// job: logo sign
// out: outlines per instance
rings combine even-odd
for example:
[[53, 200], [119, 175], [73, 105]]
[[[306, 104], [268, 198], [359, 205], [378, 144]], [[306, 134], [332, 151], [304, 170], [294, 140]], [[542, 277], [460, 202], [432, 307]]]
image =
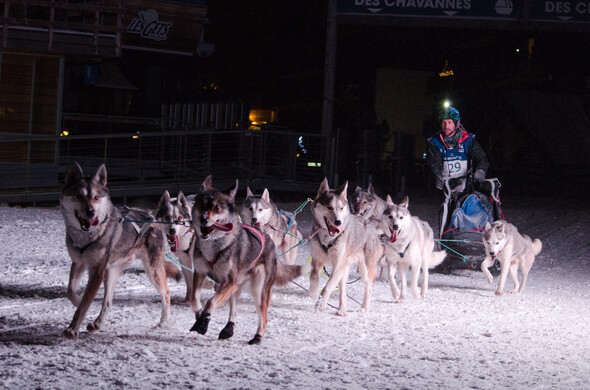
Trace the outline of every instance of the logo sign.
[[541, 21], [561, 21], [584, 22], [590, 22], [590, 0], [577, 0], [573, 1], [533, 1], [533, 19]]
[[494, 1], [484, 0], [338, 0], [338, 14], [367, 14], [393, 16], [418, 17], [456, 18], [479, 19], [493, 19], [520, 20], [522, 16], [522, 0], [498, 0]]
[[169, 32], [173, 23], [163, 22], [158, 20], [158, 12], [152, 9], [151, 9], [138, 12], [139, 17], [132, 20], [127, 29], [127, 32], [130, 33], [139, 35], [143, 38], [159, 41], [163, 41], [167, 40]]

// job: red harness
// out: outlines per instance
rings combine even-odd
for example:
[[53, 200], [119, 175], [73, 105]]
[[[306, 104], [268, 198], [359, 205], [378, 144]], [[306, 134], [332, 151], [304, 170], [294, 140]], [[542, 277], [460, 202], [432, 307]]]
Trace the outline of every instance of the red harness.
[[[258, 264], [258, 260], [259, 260], [264, 250], [265, 242], [265, 235], [257, 229], [249, 225], [241, 224], [239, 225], [248, 231], [252, 234], [257, 237], [261, 245], [260, 251], [256, 258], [254, 259], [248, 268], [248, 270], [251, 269]], [[233, 229], [233, 225], [231, 223], [224, 225], [219, 224], [215, 223], [217, 224], [211, 225], [216, 229], [224, 231], [230, 231]], [[215, 254], [214, 258], [208, 262], [212, 268], [213, 268], [218, 259], [218, 254]]]

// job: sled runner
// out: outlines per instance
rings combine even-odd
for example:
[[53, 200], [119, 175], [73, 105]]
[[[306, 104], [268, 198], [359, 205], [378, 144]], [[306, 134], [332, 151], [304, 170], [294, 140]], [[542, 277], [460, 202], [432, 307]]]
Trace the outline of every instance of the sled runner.
[[487, 179], [481, 182], [476, 182], [470, 177], [464, 177], [465, 190], [459, 193], [451, 191], [450, 183], [453, 179], [446, 179], [444, 188], [445, 198], [441, 206], [439, 218], [439, 239], [436, 240], [441, 248], [447, 249], [447, 257], [437, 270], [443, 272], [447, 272], [453, 269], [479, 269], [485, 257], [485, 251], [481, 236], [487, 222], [491, 223], [496, 220], [503, 219], [499, 194], [501, 184], [497, 178]]

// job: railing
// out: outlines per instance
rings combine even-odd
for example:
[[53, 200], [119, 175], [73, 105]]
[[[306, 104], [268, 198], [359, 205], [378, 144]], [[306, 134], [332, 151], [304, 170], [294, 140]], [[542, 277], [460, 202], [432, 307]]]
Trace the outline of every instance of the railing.
[[143, 131], [114, 133], [74, 134], [63, 136], [0, 135], [0, 153], [6, 153], [14, 145], [26, 143], [30, 150], [44, 150], [46, 155], [53, 153], [57, 156], [55, 163], [35, 163], [33, 158], [22, 162], [0, 162], [0, 202], [34, 202], [44, 200], [57, 200], [64, 176], [74, 161], [78, 162], [87, 174], [92, 174], [100, 164], [106, 163], [109, 186], [113, 196], [150, 195], [161, 194], [165, 188], [175, 193], [179, 188], [188, 193], [196, 191], [206, 176], [211, 174], [220, 186], [228, 185], [238, 179], [243, 190], [247, 184], [254, 189], [268, 188], [272, 190], [289, 191], [315, 191], [324, 174], [321, 164], [325, 157], [321, 155], [323, 138], [318, 135], [297, 133], [283, 130], [267, 129], [261, 131], [245, 130], [160, 130], [155, 123], [150, 127], [144, 124]]

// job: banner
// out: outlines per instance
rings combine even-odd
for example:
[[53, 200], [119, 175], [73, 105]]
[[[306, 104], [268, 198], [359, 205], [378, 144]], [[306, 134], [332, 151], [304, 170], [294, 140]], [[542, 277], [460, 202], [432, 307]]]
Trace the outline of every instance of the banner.
[[412, 17], [458, 18], [479, 19], [516, 20], [522, 19], [522, 0], [495, 0], [491, 1], [481, 0], [338, 0], [337, 13], [342, 14], [377, 15]]
[[533, 1], [533, 19], [537, 21], [555, 21], [590, 22], [590, 0], [579, 1]]

